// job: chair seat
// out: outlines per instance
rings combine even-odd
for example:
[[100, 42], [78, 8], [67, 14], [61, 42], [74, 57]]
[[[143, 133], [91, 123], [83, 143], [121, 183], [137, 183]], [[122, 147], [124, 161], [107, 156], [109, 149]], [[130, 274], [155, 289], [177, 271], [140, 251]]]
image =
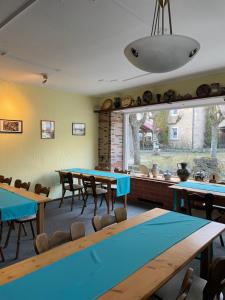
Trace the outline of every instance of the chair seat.
[[206, 280], [203, 279], [197, 276], [194, 276], [193, 282], [189, 291], [187, 298], [187, 300], [202, 300], [203, 290], [206, 284]]
[[34, 214], [23, 218], [17, 219], [16, 218], [15, 222], [20, 223], [27, 222], [31, 221], [36, 220], [36, 214]]
[[[116, 184], [112, 184], [111, 186], [111, 190], [117, 190], [117, 185]], [[107, 185], [103, 184], [105, 185], [102, 185], [102, 187], [107, 189]]]
[[[99, 195], [106, 194], [107, 192], [107, 190], [100, 188], [96, 188], [96, 194]], [[88, 194], [92, 195], [93, 193], [92, 189], [90, 188], [88, 188], [87, 191]]]
[[[79, 190], [83, 188], [83, 186], [78, 184], [73, 184], [73, 190]], [[70, 185], [66, 185], [65, 188], [66, 190], [70, 190]]]
[[[206, 218], [206, 214], [204, 210], [192, 209], [192, 215], [196, 217], [203, 218], [205, 219]], [[220, 217], [221, 217], [222, 214], [216, 209], [214, 209], [212, 213], [212, 220], [216, 220]]]

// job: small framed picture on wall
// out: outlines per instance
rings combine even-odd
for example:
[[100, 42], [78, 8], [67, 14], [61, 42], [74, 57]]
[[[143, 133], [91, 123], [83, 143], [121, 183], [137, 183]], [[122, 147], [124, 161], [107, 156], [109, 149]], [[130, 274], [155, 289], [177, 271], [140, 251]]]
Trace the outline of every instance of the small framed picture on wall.
[[22, 133], [23, 131], [23, 121], [19, 120], [12, 120], [0, 119], [0, 133], [15, 133], [13, 134]]
[[41, 120], [41, 139], [54, 139], [55, 137], [55, 122], [53, 121], [45, 120]]
[[81, 136], [85, 136], [86, 132], [86, 124], [84, 123], [72, 123], [72, 135]]

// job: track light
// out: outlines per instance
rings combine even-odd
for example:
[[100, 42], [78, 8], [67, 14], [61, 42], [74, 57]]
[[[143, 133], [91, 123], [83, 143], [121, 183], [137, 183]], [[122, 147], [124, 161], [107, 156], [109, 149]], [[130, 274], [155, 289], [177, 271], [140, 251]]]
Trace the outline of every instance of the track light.
[[42, 79], [42, 84], [43, 84], [47, 83], [48, 77], [49, 76], [45, 73], [41, 73]]

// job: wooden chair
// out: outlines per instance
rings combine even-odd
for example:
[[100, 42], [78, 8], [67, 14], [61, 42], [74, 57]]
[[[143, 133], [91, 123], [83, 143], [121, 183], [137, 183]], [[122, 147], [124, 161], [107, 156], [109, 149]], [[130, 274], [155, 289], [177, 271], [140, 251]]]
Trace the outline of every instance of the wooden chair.
[[[45, 187], [38, 183], [35, 185], [34, 191], [36, 194], [41, 195], [41, 194], [46, 196], [47, 198], [49, 195], [50, 191], [50, 187]], [[44, 205], [45, 208], [46, 204], [46, 202]]]
[[7, 178], [2, 175], [0, 175], [0, 183], [11, 185], [12, 179], [12, 177]]
[[30, 187], [31, 183], [32, 182], [23, 182], [19, 179], [16, 179], [14, 185], [16, 188], [22, 188], [28, 191]]
[[100, 196], [103, 202], [103, 198], [106, 202], [107, 206], [108, 209], [108, 206], [107, 191], [106, 189], [100, 188], [96, 186], [96, 181], [94, 176], [85, 176], [81, 174], [82, 181], [85, 192], [84, 203], [81, 214], [82, 212], [83, 214], [84, 209], [86, 206], [87, 200], [90, 195], [93, 196], [95, 206], [94, 209], [94, 216], [96, 215], [97, 209], [97, 205], [98, 199]]
[[[184, 199], [187, 204], [187, 211], [189, 215], [193, 215], [197, 217], [204, 218], [209, 220], [218, 221], [221, 216], [221, 214], [213, 207], [214, 197], [212, 194], [199, 195], [199, 194], [187, 192], [186, 190], [183, 190]], [[223, 238], [221, 233], [220, 238], [221, 246], [224, 247], [224, 243]]]
[[[63, 203], [66, 191], [68, 191], [72, 193], [71, 211], [73, 210], [73, 206], [75, 198], [75, 192], [77, 192], [82, 195], [83, 201], [85, 202], [84, 196], [83, 193], [83, 186], [79, 184], [74, 184], [73, 180], [73, 176], [72, 173], [68, 172], [68, 173], [63, 172], [59, 172], [60, 177], [60, 181], [62, 185], [62, 199], [61, 199], [59, 207], [61, 207], [62, 203]], [[83, 209], [81, 213], [81, 214], [83, 213]]]
[[187, 300], [197, 299], [208, 300], [220, 300], [224, 299], [223, 291], [225, 287], [225, 257], [223, 256], [224, 257], [219, 257], [214, 259], [212, 264], [211, 264], [209, 272], [208, 281], [206, 281], [199, 277], [194, 277], [193, 283], [188, 294]]
[[71, 240], [76, 240], [85, 236], [85, 227], [83, 223], [81, 222], [75, 222], [71, 224], [70, 230]]
[[101, 230], [106, 227], [115, 223], [116, 223], [116, 219], [115, 216], [114, 216], [107, 214], [105, 215], [101, 216], [103, 217], [98, 216], [94, 216], [92, 219], [92, 223], [93, 227], [96, 232]]
[[116, 208], [114, 211], [115, 215], [115, 219], [117, 223], [122, 222], [122, 221], [127, 220], [127, 212], [126, 208], [122, 207], [118, 207], [120, 208]]
[[34, 242], [34, 247], [37, 254], [39, 254], [61, 245], [68, 242], [79, 239], [80, 238], [85, 236], [85, 228], [83, 223], [79, 222], [75, 222], [71, 224], [70, 232], [58, 231], [54, 232], [52, 236], [50, 238], [46, 233], [38, 234]]
[[[156, 292], [153, 297], [150, 297], [150, 299], [167, 300], [167, 299], [186, 300], [191, 287], [193, 282], [194, 272], [193, 268], [188, 268], [185, 273], [185, 269], [181, 271], [176, 275], [167, 283]], [[178, 293], [176, 289], [171, 290], [171, 286], [176, 287], [176, 286], [179, 287], [179, 282], [182, 280], [181, 284], [180, 288], [179, 288]], [[183, 277], [183, 281], [182, 279], [182, 275]]]

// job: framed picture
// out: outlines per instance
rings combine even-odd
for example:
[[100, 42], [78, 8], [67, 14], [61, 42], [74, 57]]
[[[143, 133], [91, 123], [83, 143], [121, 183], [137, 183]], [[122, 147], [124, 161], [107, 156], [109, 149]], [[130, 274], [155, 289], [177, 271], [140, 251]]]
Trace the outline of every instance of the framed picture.
[[55, 122], [53, 121], [45, 120], [41, 120], [41, 139], [54, 139], [55, 137]]
[[19, 120], [10, 120], [0, 119], [0, 133], [22, 133], [23, 131], [23, 121]]
[[72, 135], [83, 136], [85, 135], [86, 131], [86, 124], [84, 123], [72, 123]]

